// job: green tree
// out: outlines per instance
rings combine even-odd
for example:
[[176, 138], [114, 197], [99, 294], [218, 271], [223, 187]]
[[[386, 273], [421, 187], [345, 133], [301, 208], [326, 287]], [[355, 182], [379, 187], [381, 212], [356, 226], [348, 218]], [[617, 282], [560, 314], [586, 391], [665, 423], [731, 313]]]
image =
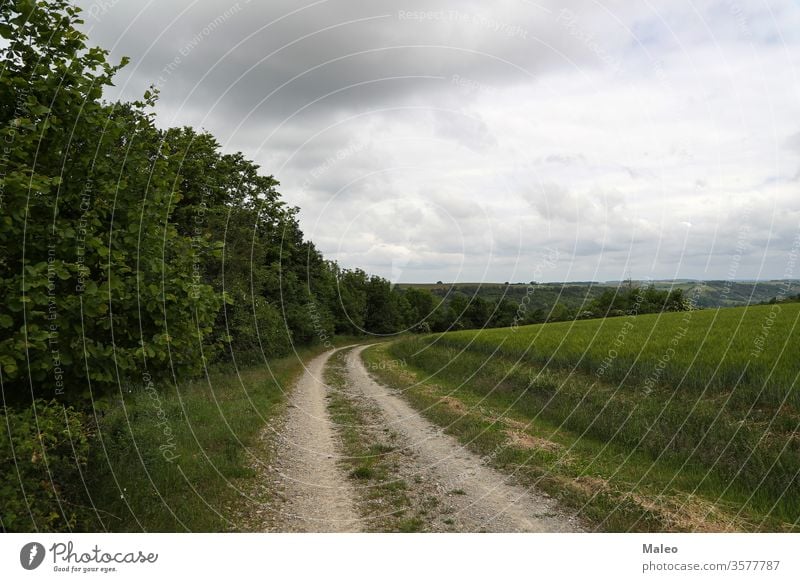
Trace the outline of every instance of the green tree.
[[[209, 285], [227, 299], [215, 322], [213, 340], [224, 349], [223, 354], [231, 357], [238, 352], [240, 361], [260, 352], [268, 357], [289, 353], [291, 336], [284, 323], [279, 297], [269, 295], [268, 289], [279, 288], [277, 281], [280, 255], [274, 236], [292, 216], [277, 192], [278, 182], [271, 176], [259, 175], [259, 166], [244, 158], [241, 153], [223, 154], [216, 139], [206, 133], [197, 133], [191, 128], [167, 129], [162, 136], [163, 148], [172, 152], [175, 166], [173, 170], [182, 197], [173, 214], [173, 219], [180, 232], [191, 238], [195, 281]], [[278, 264], [270, 264], [277, 256]]]
[[366, 286], [366, 306], [365, 327], [368, 332], [376, 334], [390, 334], [402, 330], [405, 326], [409, 311], [408, 303], [400, 292], [395, 288], [393, 289], [391, 283], [387, 280], [377, 276], [373, 276], [368, 279]]
[[507, 299], [501, 299], [494, 307], [490, 324], [491, 327], [508, 327], [512, 325], [517, 317], [517, 305]]
[[439, 303], [439, 301], [433, 294], [428, 291], [414, 287], [406, 289], [404, 296], [409, 308], [409, 318], [408, 323], [414, 331], [419, 331], [426, 332], [432, 329], [434, 311]]
[[359, 269], [351, 270], [342, 270], [334, 263], [331, 267], [334, 271], [337, 283], [336, 292], [334, 297], [335, 329], [336, 333], [355, 335], [361, 334], [364, 330], [367, 306], [367, 296], [366, 289], [368, 277], [364, 271]]
[[0, 290], [8, 308], [0, 318], [0, 363], [7, 391], [19, 395], [78, 397], [111, 389], [121, 378], [140, 377], [145, 369], [154, 376], [195, 372], [202, 363], [201, 343], [210, 333], [221, 300], [208, 285], [192, 283], [191, 241], [179, 232], [169, 218], [182, 195], [174, 186], [171, 155], [159, 147], [160, 137], [148, 108], [156, 97], [148, 92], [140, 103], [109, 105], [100, 102], [102, 91], [120, 67], [108, 64], [106, 50], [87, 47], [85, 35], [76, 29], [78, 10], [62, 0], [41, 2], [21, 1], [5, 2], [0, 10], [0, 34], [7, 44], [0, 52], [0, 138], [5, 144], [0, 177], [3, 211], [0, 233]]

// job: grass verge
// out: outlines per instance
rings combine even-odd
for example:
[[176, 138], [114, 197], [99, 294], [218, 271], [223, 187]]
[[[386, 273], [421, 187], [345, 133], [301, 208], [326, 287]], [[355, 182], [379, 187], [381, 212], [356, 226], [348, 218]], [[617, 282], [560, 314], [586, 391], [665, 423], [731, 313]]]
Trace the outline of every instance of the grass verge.
[[255, 477], [253, 454], [261, 462], [269, 462], [258, 438], [265, 426], [284, 410], [285, 391], [292, 386], [303, 369], [304, 361], [323, 351], [322, 347], [301, 350], [295, 355], [240, 370], [225, 368], [210, 372], [207, 377], [183, 384], [178, 387], [155, 386], [121, 394], [110, 404], [97, 406], [97, 435], [87, 471], [87, 487], [95, 507], [96, 523], [89, 524], [88, 531], [214, 532], [240, 529], [241, 504]]

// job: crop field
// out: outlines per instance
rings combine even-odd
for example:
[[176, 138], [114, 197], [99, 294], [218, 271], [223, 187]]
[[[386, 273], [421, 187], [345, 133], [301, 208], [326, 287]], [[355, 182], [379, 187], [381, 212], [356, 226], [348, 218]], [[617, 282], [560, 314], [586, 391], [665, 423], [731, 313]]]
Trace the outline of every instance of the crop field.
[[530, 326], [526, 327], [451, 333], [441, 336], [436, 342], [437, 347], [496, 355], [517, 361], [564, 369], [575, 369], [646, 391], [657, 381], [679, 390], [718, 395], [724, 393], [740, 404], [761, 404], [779, 406], [789, 400], [797, 407], [799, 391], [792, 389], [800, 369], [797, 350], [800, 345], [800, 303], [745, 308], [695, 311]]
[[[602, 530], [797, 530], [800, 523], [800, 410], [797, 383], [800, 372], [800, 304], [787, 304], [705, 310], [448, 333], [408, 338], [371, 350], [365, 358], [404, 361], [404, 378], [381, 371], [384, 380], [406, 389], [408, 397], [427, 415], [483, 454], [505, 441], [503, 454], [491, 454], [491, 462], [533, 475], [533, 480], [578, 508]], [[513, 452], [522, 439], [492, 438], [499, 418], [521, 423], [529, 442], [551, 443], [548, 456], [531, 444], [525, 457]], [[586, 478], [594, 484], [587, 492]]]

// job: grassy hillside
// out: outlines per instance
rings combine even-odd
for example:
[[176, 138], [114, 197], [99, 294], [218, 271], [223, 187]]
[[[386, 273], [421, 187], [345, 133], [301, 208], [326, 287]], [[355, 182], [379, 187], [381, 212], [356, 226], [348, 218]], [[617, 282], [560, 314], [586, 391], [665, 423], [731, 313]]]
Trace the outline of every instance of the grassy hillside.
[[566, 322], [522, 327], [516, 331], [507, 328], [446, 334], [436, 341], [439, 348], [466, 349], [489, 356], [495, 354], [507, 359], [565, 369], [574, 369], [622, 382], [632, 390], [646, 392], [655, 383], [666, 384], [683, 392], [717, 394], [728, 393], [731, 399], [741, 405], [762, 404], [777, 406], [787, 400], [797, 406], [799, 391], [789, 389], [796, 380], [800, 365], [794, 348], [800, 343], [800, 304], [786, 304], [778, 306], [762, 306], [593, 320], [584, 322]]
[[797, 381], [800, 369], [795, 347], [800, 344], [800, 304], [785, 304], [559, 323], [408, 338], [369, 353], [369, 359], [395, 358], [407, 363], [402, 376], [393, 370], [378, 371], [384, 380], [407, 389], [408, 396], [431, 417], [474, 448], [488, 455], [491, 462], [538, 484], [580, 510], [603, 530], [776, 530], [797, 529], [800, 506], [797, 479], [800, 468], [800, 414]]

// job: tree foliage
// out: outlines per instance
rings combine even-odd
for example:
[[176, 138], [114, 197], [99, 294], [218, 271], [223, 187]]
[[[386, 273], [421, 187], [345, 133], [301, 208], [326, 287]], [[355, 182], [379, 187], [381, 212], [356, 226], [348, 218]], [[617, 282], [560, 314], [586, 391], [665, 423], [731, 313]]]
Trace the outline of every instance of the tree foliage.
[[210, 334], [220, 299], [208, 285], [192, 285], [191, 239], [181, 234], [170, 217], [182, 195], [175, 181], [175, 155], [162, 142], [148, 110], [154, 96], [147, 93], [143, 101], [125, 104], [105, 104], [99, 98], [119, 67], [108, 64], [106, 50], [86, 47], [86, 36], [77, 30], [78, 10], [63, 1], [40, 3], [19, 1], [4, 4], [0, 13], [0, 33], [8, 42], [0, 60], [0, 137], [5, 145], [2, 166], [3, 227], [0, 231], [0, 289], [8, 309], [1, 319], [0, 362], [8, 387], [29, 385], [36, 396], [86, 397], [91, 389], [103, 392], [122, 378], [149, 370], [154, 374], [195, 372], [201, 362], [199, 346]]

